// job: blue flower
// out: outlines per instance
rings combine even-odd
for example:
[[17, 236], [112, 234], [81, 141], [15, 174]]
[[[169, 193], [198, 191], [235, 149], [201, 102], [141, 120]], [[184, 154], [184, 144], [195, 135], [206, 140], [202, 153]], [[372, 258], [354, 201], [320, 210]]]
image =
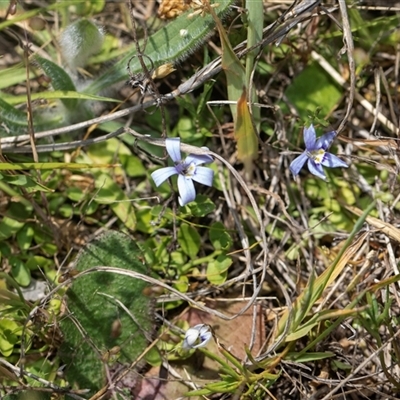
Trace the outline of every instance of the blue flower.
[[165, 167], [155, 171], [151, 175], [157, 187], [173, 175], [178, 175], [178, 179], [179, 203], [182, 206], [196, 199], [196, 193], [193, 181], [209, 186], [212, 186], [214, 171], [210, 168], [199, 166], [202, 164], [213, 162], [213, 157], [206, 155], [199, 155], [189, 154], [184, 161], [181, 158], [180, 143], [180, 138], [169, 138], [165, 140], [167, 152], [174, 163], [174, 166]]
[[336, 136], [336, 131], [329, 132], [316, 139], [316, 133], [312, 124], [309, 128], [304, 128], [304, 139], [306, 150], [301, 155], [294, 159], [290, 165], [290, 169], [294, 177], [297, 176], [304, 165], [306, 161], [310, 172], [314, 175], [322, 179], [326, 180], [326, 177], [322, 167], [323, 166], [331, 168], [340, 167], [349, 167], [346, 163], [336, 156], [327, 152], [327, 150]]
[[212, 336], [209, 326], [204, 324], [198, 324], [191, 328], [186, 331], [184, 340], [182, 346], [182, 348], [186, 350], [193, 349], [206, 346], [210, 340]]

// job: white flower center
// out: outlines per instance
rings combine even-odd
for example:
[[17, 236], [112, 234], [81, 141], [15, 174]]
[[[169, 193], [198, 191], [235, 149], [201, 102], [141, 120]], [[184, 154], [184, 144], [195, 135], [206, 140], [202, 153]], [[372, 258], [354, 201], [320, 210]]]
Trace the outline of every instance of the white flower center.
[[321, 149], [317, 149], [319, 150], [316, 150], [309, 152], [309, 157], [313, 159], [314, 160], [316, 164], [321, 164], [323, 160], [323, 158], [325, 154], [325, 150]]

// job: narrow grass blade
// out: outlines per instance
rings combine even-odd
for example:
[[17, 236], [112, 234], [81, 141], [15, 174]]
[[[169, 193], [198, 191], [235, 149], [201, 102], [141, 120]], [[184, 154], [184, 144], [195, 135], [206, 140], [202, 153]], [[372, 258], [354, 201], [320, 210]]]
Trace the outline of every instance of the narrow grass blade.
[[[362, 235], [353, 243], [356, 234], [360, 230], [368, 215], [375, 206], [375, 202], [372, 202], [359, 219], [355, 225], [353, 230], [346, 241], [341, 251], [328, 269], [317, 278], [313, 283], [312, 292], [308, 304], [303, 304], [303, 299], [307, 290], [302, 293], [294, 302], [292, 309], [293, 320], [296, 321], [299, 314], [306, 315], [320, 297], [327, 286], [331, 284], [342, 271], [347, 263], [360, 248], [368, 234], [366, 233]], [[276, 337], [277, 337], [283, 333], [289, 316], [289, 309], [287, 309], [282, 316], [279, 322]], [[296, 333], [289, 328], [288, 334], [293, 334]], [[303, 307], [307, 308], [305, 313]]]
[[72, 170], [80, 169], [103, 168], [111, 168], [117, 166], [112, 164], [96, 164], [74, 163], [55, 162], [47, 163], [41, 163], [28, 162], [24, 163], [0, 163], [0, 171], [9, 170], [27, 170], [31, 169], [42, 170], [65, 169], [74, 169]]

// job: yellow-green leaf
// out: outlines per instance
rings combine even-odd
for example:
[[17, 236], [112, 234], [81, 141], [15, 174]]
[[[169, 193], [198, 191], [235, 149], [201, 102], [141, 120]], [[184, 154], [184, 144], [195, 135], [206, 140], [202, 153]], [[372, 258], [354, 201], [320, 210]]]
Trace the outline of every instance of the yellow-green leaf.
[[130, 199], [115, 181], [108, 174], [102, 173], [98, 173], [95, 186], [98, 189], [95, 201], [100, 204], [110, 204], [110, 207], [114, 213], [124, 224], [129, 229], [134, 230], [136, 226], [136, 215]]
[[25, 170], [34, 169], [41, 170], [64, 169], [62, 168], [69, 169], [76, 169], [99, 168], [109, 168], [114, 166], [110, 164], [97, 164], [75, 163], [55, 162], [49, 163], [45, 163], [37, 162], [39, 163], [29, 162], [24, 163], [0, 163], [0, 170]]
[[13, 351], [14, 345], [18, 343], [19, 340], [19, 336], [21, 332], [21, 328], [15, 321], [7, 319], [2, 319], [0, 322], [0, 352], [5, 358], [11, 355]]
[[227, 277], [229, 267], [232, 265], [232, 259], [224, 254], [221, 254], [214, 260], [209, 263], [207, 269], [207, 278], [210, 283], [217, 285], [224, 283]]
[[195, 228], [189, 224], [183, 223], [180, 228], [178, 232], [178, 241], [184, 253], [188, 255], [192, 259], [196, 257], [200, 249], [201, 243], [201, 238], [199, 234]]
[[243, 88], [242, 94], [237, 103], [237, 116], [235, 124], [235, 138], [237, 141], [238, 159], [244, 163], [246, 171], [249, 175], [251, 173], [253, 166], [253, 161], [257, 158], [258, 146], [258, 137], [253, 125], [251, 116], [247, 100], [247, 94], [245, 88]]

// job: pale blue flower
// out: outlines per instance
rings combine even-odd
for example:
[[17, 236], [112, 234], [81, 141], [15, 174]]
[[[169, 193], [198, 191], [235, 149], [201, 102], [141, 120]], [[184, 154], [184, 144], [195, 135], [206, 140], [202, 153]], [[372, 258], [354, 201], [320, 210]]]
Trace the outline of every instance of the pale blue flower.
[[336, 136], [336, 132], [334, 131], [326, 133], [317, 139], [315, 130], [312, 124], [309, 128], [304, 128], [304, 139], [306, 150], [301, 155], [294, 159], [290, 165], [290, 169], [294, 177], [296, 177], [306, 162], [309, 170], [312, 174], [322, 179], [326, 180], [326, 177], [322, 167], [323, 166], [331, 168], [340, 167], [349, 167], [346, 163], [336, 156], [326, 151], [327, 150]]
[[167, 152], [174, 163], [174, 166], [170, 166], [159, 169], [153, 172], [151, 176], [157, 187], [173, 175], [178, 175], [178, 180], [177, 180], [179, 195], [179, 203], [182, 206], [196, 199], [196, 193], [193, 181], [200, 183], [207, 186], [212, 186], [214, 171], [210, 168], [199, 166], [202, 164], [213, 162], [213, 157], [206, 155], [201, 155], [189, 154], [184, 161], [181, 158], [180, 143], [180, 138], [169, 138], [165, 140]]
[[186, 350], [193, 349], [206, 346], [212, 337], [212, 333], [209, 326], [204, 324], [198, 324], [191, 328], [186, 331], [184, 340], [182, 346], [182, 348]]

